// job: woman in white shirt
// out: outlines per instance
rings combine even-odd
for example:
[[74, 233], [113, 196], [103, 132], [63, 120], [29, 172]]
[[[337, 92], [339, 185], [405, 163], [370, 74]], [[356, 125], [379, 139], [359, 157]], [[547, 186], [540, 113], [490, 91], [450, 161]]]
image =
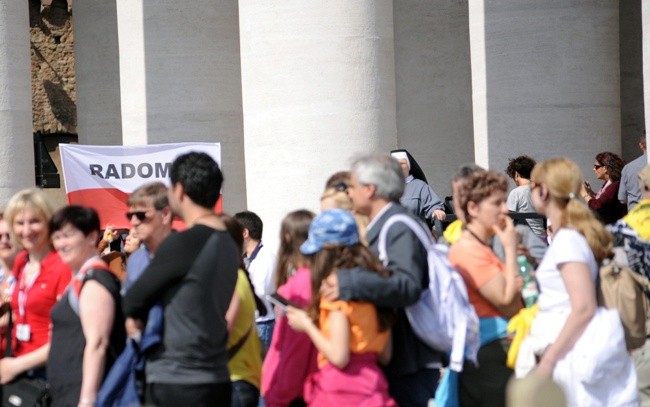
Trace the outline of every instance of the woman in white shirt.
[[[638, 405], [634, 367], [625, 347], [623, 331], [617, 312], [598, 308], [596, 298], [596, 280], [600, 262], [609, 255], [612, 238], [583, 202], [578, 200], [582, 180], [579, 167], [567, 158], [556, 158], [542, 163], [535, 167], [531, 176], [532, 196], [536, 209], [550, 220], [555, 232], [551, 245], [539, 266], [536, 275], [540, 286], [539, 311], [531, 328], [531, 333], [521, 346], [515, 373], [521, 377], [533, 368], [536, 374], [553, 378], [563, 389], [567, 398], [567, 405], [612, 406]], [[535, 366], [536, 358], [540, 362]]]

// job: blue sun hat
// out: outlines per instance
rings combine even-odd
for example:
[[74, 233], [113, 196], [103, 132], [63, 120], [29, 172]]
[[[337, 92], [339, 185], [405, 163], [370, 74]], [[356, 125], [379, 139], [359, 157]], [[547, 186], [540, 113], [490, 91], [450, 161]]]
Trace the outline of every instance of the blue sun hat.
[[309, 229], [307, 240], [301, 245], [300, 250], [303, 254], [310, 255], [318, 252], [326, 245], [331, 245], [350, 246], [359, 243], [359, 236], [357, 226], [354, 218], [351, 212], [347, 210], [337, 208], [322, 212], [312, 222]]

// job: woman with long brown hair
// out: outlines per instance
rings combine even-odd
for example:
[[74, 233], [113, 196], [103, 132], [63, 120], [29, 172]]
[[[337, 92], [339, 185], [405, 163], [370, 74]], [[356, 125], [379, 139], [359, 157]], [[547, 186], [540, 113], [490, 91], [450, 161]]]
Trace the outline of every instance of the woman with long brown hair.
[[[276, 323], [267, 355], [263, 362], [262, 375], [262, 393], [266, 407], [295, 406], [304, 405], [303, 396], [303, 385], [307, 376], [317, 369], [316, 360], [317, 351], [307, 335], [295, 331], [290, 328], [286, 317], [276, 308]], [[302, 307], [307, 307], [312, 301], [312, 287], [310, 281], [310, 257], [300, 253], [300, 247], [307, 238], [309, 227], [315, 215], [309, 210], [298, 210], [290, 213], [283, 219], [280, 232], [280, 245], [276, 270], [278, 293], [290, 301]]]
[[357, 226], [352, 213], [341, 209], [333, 209], [324, 212], [314, 219], [309, 230], [309, 237], [300, 249], [303, 254], [314, 256], [311, 269], [312, 301], [307, 310], [289, 306], [287, 312], [289, 323], [293, 329], [307, 334], [319, 351], [319, 370], [308, 377], [305, 387], [305, 401], [311, 406], [396, 406], [395, 402], [388, 394], [388, 384], [378, 364], [378, 358], [388, 359], [390, 355], [390, 333], [391, 313], [386, 310], [378, 310], [372, 303], [360, 301], [330, 301], [320, 296], [319, 290], [323, 281], [331, 274], [343, 269], [359, 267], [386, 277], [388, 273], [368, 248], [360, 244]]

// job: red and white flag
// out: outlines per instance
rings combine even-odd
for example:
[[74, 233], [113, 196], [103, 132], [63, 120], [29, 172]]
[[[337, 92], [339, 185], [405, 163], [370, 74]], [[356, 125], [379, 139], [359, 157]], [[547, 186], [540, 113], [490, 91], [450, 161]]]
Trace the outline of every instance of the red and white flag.
[[[159, 181], [169, 186], [171, 165], [177, 156], [193, 151], [203, 152], [211, 156], [221, 166], [221, 143], [171, 143], [140, 146], [103, 146], [68, 144], [59, 144], [66, 193], [69, 204], [81, 205], [94, 208], [99, 214], [102, 228], [109, 224], [118, 229], [127, 229], [132, 226], [125, 216], [127, 210], [126, 201], [131, 192], [144, 184]], [[221, 212], [221, 197], [215, 210]]]

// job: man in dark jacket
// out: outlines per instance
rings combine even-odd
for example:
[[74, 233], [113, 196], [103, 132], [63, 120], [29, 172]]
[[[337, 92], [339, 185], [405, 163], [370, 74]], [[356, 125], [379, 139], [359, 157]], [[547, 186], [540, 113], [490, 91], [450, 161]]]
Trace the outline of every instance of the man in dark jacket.
[[146, 404], [164, 407], [189, 406], [230, 405], [231, 387], [226, 346], [228, 336], [225, 315], [234, 292], [240, 253], [222, 221], [215, 216], [213, 208], [218, 199], [223, 178], [217, 163], [207, 154], [192, 152], [179, 156], [172, 165], [170, 175], [169, 203], [174, 213], [182, 217], [188, 227], [185, 231], [171, 234], [162, 242], [153, 259], [125, 296], [123, 304], [128, 334], [133, 335], [138, 331], [152, 306], [159, 302], [164, 308], [162, 344], [146, 357]]
[[[369, 301], [379, 307], [398, 308], [398, 317], [392, 331], [393, 356], [390, 363], [384, 368], [389, 384], [389, 392], [400, 406], [427, 406], [428, 400], [433, 398], [439, 378], [440, 353], [428, 347], [416, 336], [404, 312], [404, 308], [417, 302], [423, 289], [428, 285], [428, 268], [426, 251], [415, 234], [405, 224], [397, 223], [390, 227], [387, 236], [387, 267], [393, 274], [388, 278], [360, 269], [341, 270], [327, 279], [321, 288], [321, 294], [328, 299], [355, 300]], [[383, 225], [392, 215], [400, 213], [409, 214], [408, 210], [398, 203], [404, 189], [404, 178], [399, 163], [391, 157], [380, 155], [363, 157], [355, 162], [352, 168], [349, 192], [355, 211], [370, 218], [366, 237], [369, 247], [377, 254], [379, 233]]]

